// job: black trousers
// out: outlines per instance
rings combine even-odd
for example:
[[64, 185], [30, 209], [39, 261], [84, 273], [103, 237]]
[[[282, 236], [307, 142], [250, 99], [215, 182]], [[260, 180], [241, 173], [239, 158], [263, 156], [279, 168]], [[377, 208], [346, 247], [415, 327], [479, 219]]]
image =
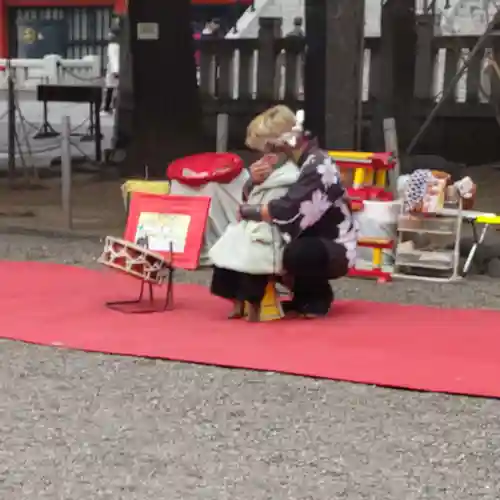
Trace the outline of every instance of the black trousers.
[[286, 273], [292, 280], [291, 290], [293, 299], [285, 305], [286, 309], [304, 314], [327, 315], [334, 299], [334, 294], [329, 281], [346, 276], [349, 269], [345, 247], [339, 244], [316, 237], [300, 237], [289, 244], [285, 249], [283, 257], [283, 266]]
[[113, 103], [114, 91], [115, 89], [112, 87], [107, 87], [105, 90], [104, 102], [103, 111], [108, 112], [112, 110]]
[[214, 266], [211, 287], [211, 293], [218, 296], [229, 300], [238, 301], [247, 301], [253, 304], [260, 304], [265, 294], [266, 287], [270, 277], [266, 275], [254, 275], [243, 273], [221, 268]]
[[[345, 248], [341, 245], [315, 237], [301, 237], [289, 244], [285, 249], [283, 257], [283, 266], [291, 282], [292, 299], [287, 305], [287, 309], [291, 309], [303, 314], [313, 314], [322, 315], [327, 314], [334, 299], [334, 295], [329, 281], [345, 276], [348, 271], [348, 263]], [[270, 277], [266, 275], [252, 275], [215, 267], [210, 288], [213, 294], [230, 300], [248, 301], [255, 304], [260, 303], [265, 293], [265, 289]]]

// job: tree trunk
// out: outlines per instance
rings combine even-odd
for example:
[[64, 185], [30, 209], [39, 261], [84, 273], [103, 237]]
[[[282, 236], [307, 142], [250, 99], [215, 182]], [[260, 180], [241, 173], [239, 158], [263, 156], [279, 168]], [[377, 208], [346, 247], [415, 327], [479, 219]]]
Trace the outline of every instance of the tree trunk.
[[[125, 175], [142, 174], [146, 165], [151, 176], [162, 178], [169, 163], [175, 159], [201, 151], [203, 146], [202, 133], [202, 112], [197, 83], [191, 22], [191, 0], [160, 1], [156, 0], [129, 0], [129, 26], [124, 28], [122, 36], [129, 39], [129, 57], [127, 61], [127, 46], [124, 39], [121, 77], [124, 81], [120, 83], [119, 131], [122, 139], [128, 142], [126, 159], [123, 166]], [[127, 66], [131, 66], [129, 76]]]

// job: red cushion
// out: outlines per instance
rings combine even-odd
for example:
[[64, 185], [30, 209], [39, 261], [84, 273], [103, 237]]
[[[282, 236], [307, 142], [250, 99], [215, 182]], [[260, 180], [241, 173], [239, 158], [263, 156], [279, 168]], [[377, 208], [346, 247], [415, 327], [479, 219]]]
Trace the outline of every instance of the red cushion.
[[[223, 184], [229, 183], [239, 175], [244, 167], [243, 161], [238, 155], [231, 153], [203, 153], [178, 159], [171, 163], [167, 169], [167, 176], [170, 180], [174, 180], [186, 185], [198, 187], [211, 182]], [[189, 170], [192, 173], [186, 173], [185, 170]]]

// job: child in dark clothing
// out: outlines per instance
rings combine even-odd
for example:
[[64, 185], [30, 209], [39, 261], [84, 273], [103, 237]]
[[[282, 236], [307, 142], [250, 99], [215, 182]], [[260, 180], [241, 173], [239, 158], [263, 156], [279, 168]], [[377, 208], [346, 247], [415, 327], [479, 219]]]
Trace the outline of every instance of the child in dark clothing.
[[[249, 321], [258, 321], [260, 316], [260, 305], [264, 296], [270, 277], [281, 273], [282, 254], [284, 241], [278, 228], [266, 222], [243, 221], [230, 225], [210, 251], [210, 258], [215, 267], [210, 290], [213, 294], [231, 301], [234, 306], [228, 318], [243, 318], [246, 302]], [[246, 203], [266, 203], [283, 196], [298, 179], [298, 167], [284, 155], [267, 154], [256, 163], [266, 163], [272, 166], [273, 173], [260, 184], [246, 183], [243, 195]], [[252, 144], [256, 129], [261, 125], [261, 118], [257, 117], [250, 125], [247, 132], [247, 143]]]

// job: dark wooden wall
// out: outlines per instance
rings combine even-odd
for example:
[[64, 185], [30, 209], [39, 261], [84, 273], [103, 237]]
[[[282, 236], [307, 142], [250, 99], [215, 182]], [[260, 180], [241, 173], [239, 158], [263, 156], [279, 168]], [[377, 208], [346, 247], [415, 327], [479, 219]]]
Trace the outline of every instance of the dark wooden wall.
[[[215, 123], [217, 113], [229, 113], [230, 127], [230, 148], [242, 148], [246, 126], [251, 118], [273, 104], [284, 103], [294, 109], [305, 108], [304, 87], [307, 82], [304, 73], [305, 49], [306, 41], [280, 38], [280, 20], [263, 19], [259, 39], [203, 40], [195, 42], [195, 48], [199, 53], [198, 81], [203, 113], [204, 132], [211, 145], [215, 147]], [[477, 43], [477, 36], [432, 37], [432, 18], [417, 17], [414, 31], [404, 34], [395, 30], [384, 38], [364, 38], [363, 80], [364, 88], [361, 97], [362, 118], [359, 122], [361, 133], [361, 148], [367, 150], [383, 150], [381, 118], [395, 115], [401, 128], [402, 150], [419, 128], [438, 101], [442, 89], [448, 85], [468, 52]], [[495, 109], [500, 109], [500, 79], [495, 77], [492, 81], [493, 102], [489, 102], [482, 92], [482, 71], [485, 59], [492, 52], [500, 65], [500, 50], [497, 36], [492, 36], [478, 53], [455, 92], [444, 102], [432, 123], [422, 136], [413, 152], [442, 155], [450, 160], [473, 165], [500, 160], [500, 127], [497, 121]], [[400, 0], [402, 5], [385, 4], [396, 10], [385, 14], [401, 21], [401, 29], [415, 21], [412, 13], [407, 10], [410, 0]], [[354, 132], [350, 128], [344, 137], [326, 133], [323, 145], [328, 148], [350, 148]], [[354, 63], [344, 67], [337, 62], [336, 72], [355, 82]], [[401, 36], [404, 40], [400, 50], [391, 49], [388, 40], [394, 44]], [[393, 74], [399, 60], [407, 74]], [[356, 117], [346, 116], [339, 118], [339, 123], [347, 123]], [[325, 115], [336, 107], [325, 104]], [[334, 73], [332, 69], [328, 83], [334, 82]], [[349, 99], [359, 91], [350, 89]], [[343, 109], [352, 110], [352, 101]], [[338, 110], [342, 103], [333, 101]], [[326, 128], [329, 120], [322, 117]], [[336, 117], [332, 114], [330, 125]]]
[[[219, 112], [229, 112], [231, 124], [230, 132], [232, 147], [242, 147], [245, 128], [250, 118], [270, 105], [279, 102], [287, 104], [296, 109], [304, 107], [304, 76], [301, 70], [304, 58], [305, 42], [281, 38], [273, 39], [268, 37], [265, 44], [253, 39], [209, 41], [198, 41], [196, 45], [201, 54], [200, 85], [206, 132], [215, 138], [215, 115]], [[406, 47], [414, 46], [416, 62], [414, 72], [406, 68], [410, 75], [403, 79], [387, 70], [389, 63], [393, 66], [409, 53], [401, 51], [391, 55], [384, 47], [384, 39], [367, 37], [364, 41], [365, 65], [362, 101], [362, 149], [383, 150], [381, 116], [389, 116], [393, 112], [406, 128], [402, 136], [404, 147], [436, 104], [441, 92], [449, 83], [478, 38], [474, 36], [429, 37], [431, 19], [417, 18], [415, 33], [407, 36]], [[500, 160], [500, 127], [496, 118], [495, 103], [500, 102], [500, 79], [493, 77], [493, 102], [489, 102], [482, 92], [482, 70], [486, 59], [492, 51], [500, 65], [500, 52], [496, 36], [492, 36], [470, 66], [457, 88], [441, 107], [438, 114], [415, 148], [414, 153], [440, 154], [451, 160], [474, 164]], [[326, 139], [325, 146], [329, 148], [343, 148], [342, 144]], [[399, 93], [397, 103], [390, 103], [391, 93]]]

